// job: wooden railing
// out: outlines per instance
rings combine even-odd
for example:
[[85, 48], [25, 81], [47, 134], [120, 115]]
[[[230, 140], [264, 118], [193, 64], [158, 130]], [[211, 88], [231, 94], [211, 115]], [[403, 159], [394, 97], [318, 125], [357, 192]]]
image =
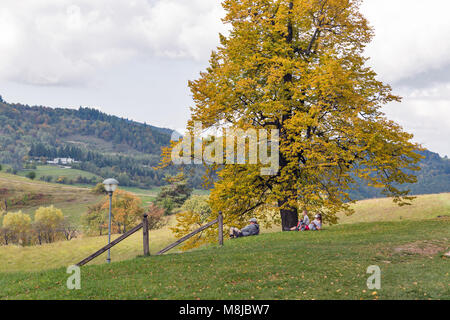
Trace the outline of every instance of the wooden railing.
[[203, 226], [187, 235], [168, 246], [157, 253], [157, 255], [161, 255], [177, 246], [182, 243], [186, 241], [197, 234], [214, 225], [217, 224], [219, 225], [219, 245], [223, 246], [223, 216], [220, 212], [219, 217], [216, 219]]
[[[142, 228], [143, 230], [143, 244], [144, 256], [150, 256], [149, 245], [148, 215], [147, 217], [146, 213], [143, 217], [143, 222], [119, 237], [93, 254], [81, 261], [76, 264], [78, 266], [82, 266], [86, 264], [122, 241], [138, 231]], [[160, 255], [165, 253], [199, 233], [218, 223], [219, 245], [223, 247], [223, 217], [222, 213], [219, 213], [219, 217], [213, 221], [212, 221], [187, 235], [159, 251], [156, 255]]]

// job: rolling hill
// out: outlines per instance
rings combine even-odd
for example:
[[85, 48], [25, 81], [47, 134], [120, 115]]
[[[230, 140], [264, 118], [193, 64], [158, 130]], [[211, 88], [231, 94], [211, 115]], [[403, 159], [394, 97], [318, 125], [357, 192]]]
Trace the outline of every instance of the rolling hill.
[[[66, 265], [58, 269], [49, 271], [8, 273], [0, 274], [0, 299], [143, 299], [147, 300], [182, 299], [239, 299], [243, 300], [288, 299], [302, 300], [323, 299], [450, 299], [450, 289], [448, 285], [448, 259], [442, 255], [449, 250], [448, 241], [450, 234], [450, 219], [420, 221], [420, 232], [414, 232], [419, 228], [416, 221], [364, 223], [330, 227], [321, 232], [281, 232], [234, 240], [226, 241], [224, 247], [212, 246], [206, 249], [180, 254], [169, 254], [162, 256], [153, 256], [108, 264], [84, 266], [81, 270], [81, 290], [67, 290], [66, 283], [69, 276], [66, 272]], [[367, 267], [378, 265], [382, 273], [381, 290], [371, 290], [367, 288]], [[24, 259], [23, 263], [30, 263], [29, 259]]]
[[[71, 168], [91, 173], [99, 178], [114, 177], [119, 180], [122, 186], [151, 188], [166, 184], [165, 176], [176, 173], [176, 168], [161, 170], [152, 169], [160, 162], [161, 147], [168, 145], [173, 131], [109, 115], [91, 108], [67, 109], [11, 104], [0, 99], [0, 163], [12, 166], [12, 172], [18, 172], [31, 161], [44, 161], [59, 157], [71, 157], [78, 161]], [[418, 174], [418, 183], [402, 186], [402, 189], [410, 189], [413, 195], [450, 192], [450, 160], [430, 151], [419, 151], [424, 157], [420, 164], [421, 170]], [[382, 197], [380, 191], [360, 183], [351, 193], [351, 197], [356, 200]], [[201, 189], [203, 168], [195, 167], [188, 177], [191, 186]]]

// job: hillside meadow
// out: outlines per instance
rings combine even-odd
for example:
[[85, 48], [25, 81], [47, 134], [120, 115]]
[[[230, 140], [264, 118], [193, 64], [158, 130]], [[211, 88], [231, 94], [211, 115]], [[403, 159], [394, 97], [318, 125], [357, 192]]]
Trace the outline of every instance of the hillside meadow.
[[[31, 247], [9, 246], [0, 247], [0, 299], [428, 299], [450, 299], [449, 260], [442, 255], [449, 251], [450, 227], [450, 193], [417, 196], [411, 206], [397, 207], [388, 199], [371, 199], [354, 203], [355, 214], [351, 216], [340, 216], [340, 225], [326, 226], [322, 232], [279, 232], [279, 225], [264, 231], [257, 237], [227, 241], [221, 249], [215, 244], [182, 254], [177, 248], [162, 257], [153, 255], [175, 239], [169, 228], [176, 223], [174, 215], [169, 218], [164, 228], [150, 232], [151, 258], [142, 258], [142, 233], [138, 232], [112, 249], [112, 265], [105, 264], [106, 253], [82, 268], [82, 291], [69, 291], [65, 286], [67, 266], [75, 264], [107, 243], [107, 236], [89, 237], [82, 236], [73, 240]], [[89, 188], [51, 184], [11, 175], [0, 173], [0, 190], [7, 190], [7, 199], [20, 199], [11, 210], [22, 210], [30, 215], [38, 206], [54, 204], [76, 223], [89, 205], [101, 201], [105, 197], [92, 194]], [[382, 290], [369, 291], [366, 286], [366, 268], [370, 265], [379, 265], [383, 274]], [[125, 189], [141, 197], [145, 203], [156, 195], [157, 190]], [[39, 195], [36, 199], [29, 195]]]
[[[281, 232], [264, 234], [259, 236], [226, 241], [224, 247], [213, 246], [191, 252], [135, 259], [107, 264], [83, 266], [81, 270], [81, 290], [67, 290], [66, 283], [68, 276], [65, 266], [51, 271], [3, 273], [0, 278], [0, 299], [163, 299], [240, 299], [244, 300], [279, 299], [450, 299], [449, 262], [443, 255], [449, 248], [450, 230], [450, 220], [442, 218], [422, 221], [406, 221], [347, 224], [325, 228], [324, 232]], [[366, 272], [368, 267], [376, 264], [381, 270], [381, 290], [369, 290], [366, 283], [369, 276]]]

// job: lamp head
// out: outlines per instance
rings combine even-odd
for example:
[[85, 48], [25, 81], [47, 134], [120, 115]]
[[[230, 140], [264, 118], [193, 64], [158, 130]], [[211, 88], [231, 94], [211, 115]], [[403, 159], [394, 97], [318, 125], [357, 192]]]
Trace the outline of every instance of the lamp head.
[[111, 194], [112, 193], [115, 191], [119, 183], [117, 180], [110, 178], [111, 179], [106, 179], [103, 183], [104, 186], [106, 191]]

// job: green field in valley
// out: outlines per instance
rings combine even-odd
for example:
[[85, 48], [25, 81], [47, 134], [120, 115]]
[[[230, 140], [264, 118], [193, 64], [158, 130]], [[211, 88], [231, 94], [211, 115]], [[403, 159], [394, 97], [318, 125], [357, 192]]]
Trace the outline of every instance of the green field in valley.
[[80, 176], [86, 178], [90, 178], [94, 177], [101, 181], [101, 177], [92, 173], [86, 171], [63, 167], [65, 166], [51, 165], [42, 165], [37, 167], [37, 169], [32, 169], [22, 170], [18, 172], [18, 175], [25, 177], [29, 172], [36, 172], [36, 180], [44, 176], [50, 176], [55, 178], [62, 177], [66, 177], [70, 179], [74, 179]]

